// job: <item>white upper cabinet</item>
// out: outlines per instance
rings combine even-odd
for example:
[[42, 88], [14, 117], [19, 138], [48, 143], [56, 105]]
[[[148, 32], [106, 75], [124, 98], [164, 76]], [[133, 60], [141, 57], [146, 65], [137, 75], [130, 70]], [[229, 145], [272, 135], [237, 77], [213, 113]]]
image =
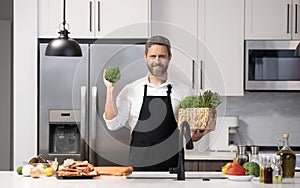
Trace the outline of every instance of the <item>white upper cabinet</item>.
[[196, 94], [199, 94], [198, 85], [196, 81], [198, 73], [197, 72], [197, 30], [197, 21], [198, 15], [197, 4], [197, 0], [175, 0], [152, 0], [151, 27], [151, 35], [162, 35], [166, 37], [170, 40], [172, 48], [172, 58], [171, 63], [169, 69], [169, 77], [175, 77], [176, 79], [180, 79], [193, 88], [194, 88]]
[[243, 57], [244, 49], [244, 1], [238, 0], [206, 0], [205, 5], [205, 21], [199, 21], [204, 22], [204, 26], [200, 23], [198, 28], [204, 27], [205, 28], [204, 38], [205, 54], [203, 61], [203, 73], [204, 88], [205, 90], [210, 89], [217, 92], [221, 95], [226, 96], [240, 96], [244, 95], [244, 88], [243, 84], [244, 74], [244, 61]]
[[[147, 38], [149, 31], [149, 25], [150, 9], [149, 0], [75, 0], [66, 0], [66, 21], [69, 26], [68, 29], [72, 38]], [[56, 38], [58, 35], [59, 27], [63, 20], [63, 0], [39, 0], [39, 38]]]
[[299, 13], [300, 15], [299, 6], [300, 0], [245, 0], [245, 39], [300, 39], [299, 32]]
[[[55, 38], [58, 36], [58, 32], [60, 29], [62, 25], [63, 19], [63, 1], [61, 0], [42, 0], [38, 1], [38, 36], [44, 38]], [[67, 13], [66, 18], [68, 24], [68, 10], [66, 10]], [[67, 5], [68, 7], [68, 2]]]
[[187, 79], [189, 84], [193, 87], [196, 95], [208, 89], [215, 91], [224, 96], [241, 96], [244, 94], [243, 81], [243, 64], [244, 34], [244, 1], [238, 0], [179, 0], [174, 1], [170, 0], [152, 0], [152, 14], [151, 35], [160, 34], [165, 36], [170, 39], [173, 52], [171, 68], [176, 68], [176, 78]]

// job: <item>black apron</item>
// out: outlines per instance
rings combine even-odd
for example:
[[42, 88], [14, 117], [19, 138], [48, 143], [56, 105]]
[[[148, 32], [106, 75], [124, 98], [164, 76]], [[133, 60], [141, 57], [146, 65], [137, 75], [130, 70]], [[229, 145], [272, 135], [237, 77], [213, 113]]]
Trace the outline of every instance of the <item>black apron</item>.
[[134, 170], [141, 171], [168, 171], [170, 167], [176, 167], [178, 164], [178, 144], [179, 132], [177, 128], [177, 123], [173, 112], [170, 94], [172, 86], [169, 83], [167, 92], [167, 96], [147, 96], [147, 84], [144, 88], [144, 92], [143, 103], [140, 112], [138, 121], [132, 133], [130, 148], [129, 161], [129, 165], [134, 167]]

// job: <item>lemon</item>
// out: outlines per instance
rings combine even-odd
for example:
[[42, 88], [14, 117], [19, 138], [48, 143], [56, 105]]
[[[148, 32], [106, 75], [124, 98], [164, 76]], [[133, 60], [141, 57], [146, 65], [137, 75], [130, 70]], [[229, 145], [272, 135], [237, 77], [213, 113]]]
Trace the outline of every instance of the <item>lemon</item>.
[[22, 170], [23, 166], [19, 166], [16, 171], [17, 171], [18, 175], [22, 175]]
[[52, 167], [48, 167], [44, 169], [44, 174], [47, 176], [52, 176], [54, 173], [54, 169]]

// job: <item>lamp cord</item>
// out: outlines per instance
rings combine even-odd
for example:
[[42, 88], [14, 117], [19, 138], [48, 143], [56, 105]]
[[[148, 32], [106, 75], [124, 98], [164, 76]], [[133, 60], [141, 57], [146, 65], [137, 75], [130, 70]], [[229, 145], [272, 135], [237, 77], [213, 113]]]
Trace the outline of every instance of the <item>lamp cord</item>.
[[65, 30], [66, 19], [65, 18], [65, 12], [66, 0], [64, 0], [63, 3], [63, 29]]

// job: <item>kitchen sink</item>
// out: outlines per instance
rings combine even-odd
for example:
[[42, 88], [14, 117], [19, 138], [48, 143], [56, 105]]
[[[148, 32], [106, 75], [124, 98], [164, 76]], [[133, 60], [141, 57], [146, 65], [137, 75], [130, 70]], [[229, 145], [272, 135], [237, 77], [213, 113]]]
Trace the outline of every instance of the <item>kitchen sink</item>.
[[[171, 174], [168, 172], [134, 172], [126, 177], [129, 179], [177, 179], [177, 174]], [[228, 178], [221, 172], [198, 172], [188, 171], [186, 172], [185, 173], [185, 178], [188, 179], [201, 179], [205, 180], [216, 179], [224, 179]]]

